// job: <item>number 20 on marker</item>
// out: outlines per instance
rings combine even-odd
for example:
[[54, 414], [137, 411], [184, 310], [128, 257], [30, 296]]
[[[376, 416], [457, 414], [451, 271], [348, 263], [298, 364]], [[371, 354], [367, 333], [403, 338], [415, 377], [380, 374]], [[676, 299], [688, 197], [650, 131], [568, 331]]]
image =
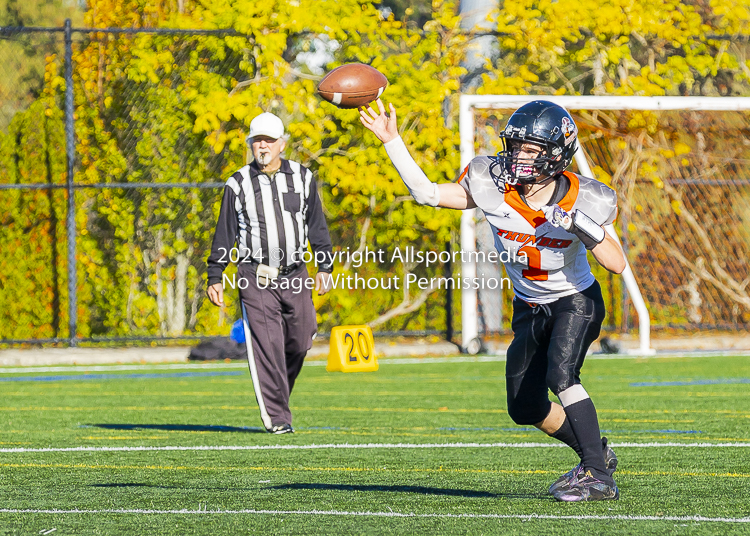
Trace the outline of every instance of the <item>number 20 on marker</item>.
[[375, 354], [373, 336], [370, 327], [365, 325], [358, 325], [354, 326], [337, 326], [331, 330], [329, 356], [326, 371], [358, 372], [379, 370]]

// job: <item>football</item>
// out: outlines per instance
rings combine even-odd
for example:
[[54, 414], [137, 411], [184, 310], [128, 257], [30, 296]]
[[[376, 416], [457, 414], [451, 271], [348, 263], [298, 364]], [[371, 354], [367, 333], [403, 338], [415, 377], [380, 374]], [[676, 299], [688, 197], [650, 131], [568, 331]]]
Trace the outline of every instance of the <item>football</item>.
[[387, 78], [376, 69], [368, 65], [359, 63], [344, 64], [329, 72], [320, 82], [318, 86], [318, 93], [325, 100], [340, 108], [348, 109], [355, 108], [365, 105], [377, 99], [383, 92], [388, 84]]

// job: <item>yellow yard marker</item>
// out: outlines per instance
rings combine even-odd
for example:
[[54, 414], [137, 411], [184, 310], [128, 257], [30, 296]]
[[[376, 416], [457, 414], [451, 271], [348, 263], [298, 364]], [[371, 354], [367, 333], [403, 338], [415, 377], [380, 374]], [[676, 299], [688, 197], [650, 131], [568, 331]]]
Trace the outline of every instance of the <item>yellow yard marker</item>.
[[330, 348], [326, 371], [358, 372], [373, 371], [379, 370], [374, 348], [374, 342], [371, 327], [364, 325], [356, 325], [352, 326], [337, 326], [332, 329], [330, 339]]

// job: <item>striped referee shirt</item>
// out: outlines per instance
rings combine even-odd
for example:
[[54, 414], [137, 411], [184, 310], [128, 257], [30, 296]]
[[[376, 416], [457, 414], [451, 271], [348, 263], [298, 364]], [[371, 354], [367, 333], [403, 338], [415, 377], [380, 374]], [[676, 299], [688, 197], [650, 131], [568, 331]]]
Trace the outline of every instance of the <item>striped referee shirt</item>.
[[210, 255], [208, 259], [208, 286], [221, 282], [222, 273], [230, 261], [255, 262], [275, 267], [286, 267], [300, 262], [309, 242], [314, 253], [326, 252], [326, 261], [318, 264], [318, 271], [331, 272], [333, 267], [331, 260], [332, 246], [316, 184], [311, 171], [297, 162], [282, 159], [280, 168], [272, 179], [260, 170], [255, 162], [245, 166], [232, 175], [226, 182], [218, 221], [216, 227]]

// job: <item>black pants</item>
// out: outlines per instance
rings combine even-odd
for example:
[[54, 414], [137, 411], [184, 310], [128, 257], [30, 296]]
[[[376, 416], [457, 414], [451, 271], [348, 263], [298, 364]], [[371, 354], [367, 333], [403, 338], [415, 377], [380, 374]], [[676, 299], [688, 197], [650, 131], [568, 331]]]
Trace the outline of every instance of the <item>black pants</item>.
[[303, 284], [309, 275], [304, 264], [287, 276], [281, 276], [277, 281], [280, 287], [284, 278], [289, 288], [263, 288], [257, 285], [255, 264], [240, 264], [238, 271], [238, 277], [247, 280], [247, 288], [239, 290], [252, 338], [252, 355], [248, 350], [248, 359], [255, 392], [264, 426], [268, 429], [275, 425], [292, 424], [292, 416], [289, 406], [289, 397], [317, 329], [316, 315], [312, 300], [312, 291]]
[[606, 314], [600, 285], [596, 282], [582, 292], [561, 298], [549, 304], [535, 306], [517, 298], [513, 300], [513, 313], [512, 326], [514, 338], [507, 351], [506, 378], [508, 409], [509, 416], [518, 424], [535, 424], [544, 420], [552, 407], [548, 397], [548, 390], [552, 391], [555, 395], [580, 382], [580, 371], [588, 348], [599, 335], [601, 326]]

